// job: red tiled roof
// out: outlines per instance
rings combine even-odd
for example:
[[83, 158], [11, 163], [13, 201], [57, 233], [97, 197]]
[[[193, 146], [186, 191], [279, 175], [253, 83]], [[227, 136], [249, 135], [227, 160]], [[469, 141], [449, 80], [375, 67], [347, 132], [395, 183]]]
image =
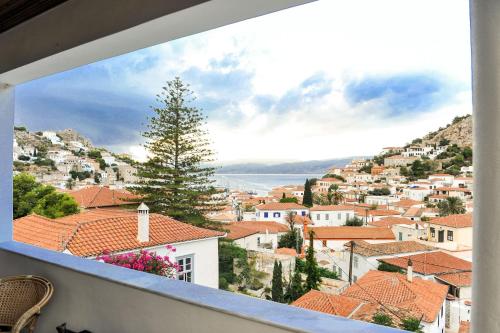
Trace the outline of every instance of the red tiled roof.
[[400, 217], [394, 217], [393, 216], [389, 217], [381, 218], [380, 220], [376, 221], [369, 222], [370, 225], [378, 227], [383, 227], [390, 228], [394, 225], [399, 224], [404, 224], [408, 225], [415, 224], [416, 222], [406, 218]]
[[353, 211], [354, 209], [355, 208], [351, 205], [317, 205], [310, 208], [311, 213], [313, 211]]
[[297, 256], [297, 253], [295, 249], [287, 248], [279, 248], [275, 250], [276, 255], [277, 254], [281, 254], [293, 256]]
[[269, 221], [243, 221], [241, 222], [233, 222], [224, 226], [228, 231], [227, 238], [235, 240], [252, 235], [258, 233], [286, 233], [289, 229], [287, 226], [281, 223]]
[[[84, 213], [58, 219], [48, 219], [37, 217], [33, 220], [32, 216], [21, 218], [14, 221], [14, 240], [42, 247], [61, 251], [66, 249], [75, 255], [85, 257], [98, 255], [105, 250], [113, 252], [122, 252], [146, 247], [159, 246], [165, 244], [171, 244], [193, 240], [216, 237], [222, 237], [226, 233], [200, 228], [177, 221], [169, 217], [157, 214], [150, 214], [149, 242], [140, 243], [137, 239], [137, 215], [130, 212], [118, 211], [116, 216], [110, 216], [110, 210], [94, 210], [92, 215]], [[82, 215], [82, 220], [78, 221], [78, 215]]]
[[273, 202], [271, 203], [262, 204], [257, 206], [256, 205], [256, 209], [263, 210], [283, 210], [302, 209], [307, 209], [307, 207], [301, 205], [296, 203], [287, 203]]
[[[365, 256], [379, 256], [396, 254], [418, 252], [422, 252], [427, 251], [435, 249], [415, 241], [405, 241], [382, 243], [371, 244], [361, 240], [354, 241], [354, 242], [354, 253], [356, 253]], [[349, 242], [344, 245], [350, 250], [350, 242]]]
[[459, 287], [467, 287], [471, 286], [472, 282], [472, 272], [461, 272], [457, 273], [453, 273], [443, 274], [436, 276], [436, 278], [454, 286]]
[[376, 300], [387, 306], [393, 306], [408, 312], [412, 316], [419, 318], [423, 315], [424, 322], [432, 323], [436, 318], [446, 297], [449, 288], [445, 285], [415, 277], [412, 282], [407, 281], [406, 275], [398, 273], [371, 270], [367, 273], [357, 280], [356, 284], [351, 285], [342, 295], [359, 299], [374, 304]]
[[460, 324], [458, 333], [469, 333], [470, 331], [470, 322], [468, 321], [461, 321]]
[[[314, 238], [320, 240], [357, 240], [384, 239], [391, 240], [395, 239], [395, 237], [391, 230], [387, 228], [367, 227], [343, 226], [331, 226], [329, 227], [312, 227], [309, 229], [314, 231]], [[307, 240], [310, 236], [306, 233], [305, 237]]]
[[456, 228], [461, 228], [472, 227], [472, 216], [471, 212], [466, 214], [458, 214], [441, 217], [430, 220], [430, 224], [433, 224], [445, 226]]
[[466, 188], [452, 187], [442, 187], [440, 188], [436, 188], [435, 191], [447, 191], [464, 192], [471, 192], [471, 189]]
[[311, 290], [305, 294], [290, 305], [311, 310], [339, 316], [347, 317], [363, 303], [360, 300], [344, 296], [331, 294], [315, 290]]
[[408, 263], [408, 259], [411, 258], [413, 265], [413, 271], [425, 275], [432, 275], [462, 271], [472, 271], [472, 263], [440, 251], [420, 254], [395, 258], [378, 259], [378, 260], [403, 269], [407, 269]]
[[391, 204], [394, 205], [396, 207], [408, 208], [414, 205], [424, 204], [422, 203], [424, 202], [410, 199], [403, 199], [399, 201]]
[[84, 208], [88, 208], [107, 207], [138, 203], [133, 200], [139, 198], [139, 197], [125, 190], [113, 190], [108, 187], [100, 186], [91, 186], [82, 189], [66, 192], [75, 199], [80, 206]]

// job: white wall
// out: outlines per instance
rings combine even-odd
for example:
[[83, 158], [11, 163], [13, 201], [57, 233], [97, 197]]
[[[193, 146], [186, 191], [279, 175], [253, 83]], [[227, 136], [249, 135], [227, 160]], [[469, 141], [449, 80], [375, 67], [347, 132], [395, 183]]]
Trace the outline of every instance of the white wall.
[[345, 225], [346, 221], [354, 217], [354, 211], [353, 210], [349, 211], [311, 211], [310, 213], [311, 219], [315, 226], [338, 226]]

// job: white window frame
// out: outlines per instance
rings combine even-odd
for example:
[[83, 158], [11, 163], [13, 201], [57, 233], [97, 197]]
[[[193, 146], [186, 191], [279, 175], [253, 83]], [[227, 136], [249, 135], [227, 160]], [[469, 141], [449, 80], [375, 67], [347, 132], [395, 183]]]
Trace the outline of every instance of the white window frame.
[[[177, 257], [176, 256], [176, 261], [179, 266], [183, 268], [188, 264], [185, 264], [187, 258], [188, 259], [190, 260], [190, 269], [183, 269], [181, 272], [180, 268], [177, 274], [177, 279], [183, 281], [191, 283], [194, 283], [194, 261], [195, 255], [193, 254], [187, 254], [189, 255], [185, 255]], [[186, 276], [187, 278], [190, 272], [189, 281], [187, 281]], [[184, 263], [181, 265], [179, 262], [182, 260]], [[182, 280], [181, 278], [182, 275]]]

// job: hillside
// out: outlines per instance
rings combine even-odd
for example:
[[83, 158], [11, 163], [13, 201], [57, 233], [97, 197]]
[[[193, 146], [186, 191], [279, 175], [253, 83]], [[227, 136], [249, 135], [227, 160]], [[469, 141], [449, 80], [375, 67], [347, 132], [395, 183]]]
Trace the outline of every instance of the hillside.
[[448, 140], [450, 144], [455, 144], [460, 147], [472, 147], [472, 115], [467, 115], [463, 117], [455, 117], [451, 124], [448, 124], [445, 128], [440, 128], [436, 131], [428, 134], [422, 138], [422, 142], [426, 144], [434, 144], [439, 145], [442, 140]]

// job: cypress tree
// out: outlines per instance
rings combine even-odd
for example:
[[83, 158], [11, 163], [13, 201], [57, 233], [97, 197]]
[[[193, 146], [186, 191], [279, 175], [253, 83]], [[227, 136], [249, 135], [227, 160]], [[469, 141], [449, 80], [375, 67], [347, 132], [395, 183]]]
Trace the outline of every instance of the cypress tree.
[[206, 166], [208, 162], [213, 162], [213, 153], [210, 148], [206, 130], [203, 129], [205, 118], [199, 109], [191, 105], [194, 100], [193, 93], [177, 76], [174, 80], [168, 82], [157, 97], [158, 107], [153, 108], [154, 116], [149, 119], [147, 130], [143, 135], [147, 140], [145, 147], [150, 155], [148, 161], [138, 166], [139, 186], [133, 188], [134, 192], [141, 195], [141, 201], [146, 201], [151, 211], [170, 216], [176, 219], [201, 226], [210, 226], [211, 222], [205, 218], [207, 212], [220, 210], [222, 201], [214, 199], [212, 195], [216, 193], [212, 177], [216, 168]]
[[312, 229], [309, 233], [309, 246], [306, 252], [305, 272], [307, 275], [305, 283], [305, 291], [310, 291], [308, 290], [314, 289], [319, 290], [319, 283], [321, 282], [321, 278], [319, 272], [319, 268], [316, 259], [315, 259], [313, 242], [314, 240], [314, 233]]
[[290, 303], [296, 300], [301, 297], [304, 293], [304, 289], [302, 283], [302, 279], [297, 262], [296, 262], [293, 276], [291, 276], [289, 285], [286, 296], [287, 301]]
[[271, 296], [273, 301], [281, 303], [284, 303], [283, 285], [282, 268], [281, 262], [279, 262], [275, 260], [273, 271]]
[[313, 205], [313, 199], [311, 185], [309, 179], [306, 179], [304, 187], [304, 193], [303, 200], [302, 204], [307, 207], [312, 207]]

